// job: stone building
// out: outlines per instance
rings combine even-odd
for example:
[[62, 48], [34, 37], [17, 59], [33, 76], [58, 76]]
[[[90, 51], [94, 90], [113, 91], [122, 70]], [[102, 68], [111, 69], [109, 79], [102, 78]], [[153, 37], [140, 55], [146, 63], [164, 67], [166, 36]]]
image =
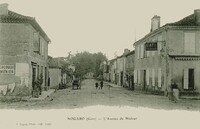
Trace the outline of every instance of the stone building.
[[131, 51], [125, 55], [125, 76], [124, 74], [125, 78], [125, 86], [129, 88], [130, 89], [134, 90], [134, 63], [135, 55], [135, 51], [133, 51], [135, 50]]
[[117, 85], [122, 86], [123, 86], [124, 80], [124, 55], [120, 55], [122, 56], [117, 57], [116, 62], [116, 79]]
[[149, 91], [159, 91], [163, 92], [171, 91], [171, 84], [176, 83], [179, 89], [182, 93], [187, 92], [200, 92], [200, 10], [194, 10], [194, 13], [184, 18], [179, 21], [173, 23], [169, 23], [161, 27], [160, 26], [160, 16], [153, 16], [151, 24], [151, 32], [144, 37], [138, 41], [134, 43], [135, 49], [135, 60], [134, 81], [136, 89], [141, 89]]
[[57, 88], [57, 90], [60, 84], [61, 86], [62, 80], [61, 68], [57, 66], [49, 66], [49, 82], [50, 88]]
[[38, 77], [43, 76], [43, 82], [42, 87], [47, 86], [48, 80], [48, 66], [47, 62], [48, 54], [48, 45], [50, 42], [49, 38], [37, 22], [34, 17], [24, 16], [9, 10], [8, 9], [8, 4], [1, 4], [0, 7], [0, 92], [6, 95], [20, 95], [18, 94], [26, 95], [30, 95], [33, 88], [34, 83]]

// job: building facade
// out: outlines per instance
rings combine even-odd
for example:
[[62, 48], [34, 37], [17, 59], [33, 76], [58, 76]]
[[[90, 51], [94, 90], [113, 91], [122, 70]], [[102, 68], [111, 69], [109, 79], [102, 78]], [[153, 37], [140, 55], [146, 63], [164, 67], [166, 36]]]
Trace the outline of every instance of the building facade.
[[48, 65], [47, 61], [48, 55], [48, 45], [50, 40], [46, 34], [34, 18], [22, 15], [9, 10], [8, 9], [8, 4], [1, 4], [0, 7], [0, 65], [0, 82], [1, 94], [3, 91], [3, 95], [16, 95], [21, 94], [26, 95], [30, 95], [33, 88], [34, 83], [42, 74], [43, 78], [43, 82], [42, 87], [47, 86], [48, 80]]
[[57, 87], [58, 88], [60, 84], [61, 86], [62, 80], [61, 68], [59, 67], [55, 67], [51, 66], [53, 67], [49, 66], [49, 80], [50, 88], [54, 88]]
[[135, 52], [134, 50], [125, 55], [126, 59], [125, 57], [126, 61], [125, 59], [126, 62], [125, 63], [125, 86], [129, 88], [130, 89], [134, 90], [134, 62], [135, 56]]
[[151, 24], [151, 32], [144, 37], [138, 41], [134, 43], [135, 49], [135, 64], [134, 77], [135, 88], [150, 91], [156, 91], [167, 92], [171, 91], [171, 84], [175, 82], [178, 86], [178, 89], [182, 92], [195, 92], [193, 91], [199, 92], [200, 90], [200, 55], [200, 10], [195, 10], [194, 13], [186, 17], [179, 21], [174, 23], [170, 23], [160, 27], [160, 16], [153, 16]]

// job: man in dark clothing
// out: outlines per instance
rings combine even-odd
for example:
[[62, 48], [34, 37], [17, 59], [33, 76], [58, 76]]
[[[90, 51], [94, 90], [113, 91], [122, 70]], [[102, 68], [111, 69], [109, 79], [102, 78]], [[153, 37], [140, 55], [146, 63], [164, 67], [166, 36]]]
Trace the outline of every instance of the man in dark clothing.
[[98, 82], [95, 83], [96, 89], [98, 88]]
[[101, 90], [103, 87], [103, 81], [101, 81], [100, 84]]

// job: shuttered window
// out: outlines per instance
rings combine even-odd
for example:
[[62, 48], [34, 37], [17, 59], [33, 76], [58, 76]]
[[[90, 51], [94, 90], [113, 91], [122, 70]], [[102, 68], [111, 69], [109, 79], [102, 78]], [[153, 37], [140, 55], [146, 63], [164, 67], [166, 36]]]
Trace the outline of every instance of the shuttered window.
[[184, 52], [189, 53], [195, 53], [195, 33], [185, 33], [184, 38]]
[[189, 89], [188, 85], [189, 75], [188, 77], [189, 73], [188, 75], [188, 69], [184, 69], [184, 89]]
[[34, 33], [33, 38], [34, 38], [33, 47], [33, 51], [39, 53], [40, 49], [39, 38], [39, 34], [38, 33]]
[[155, 86], [155, 69], [152, 69], [152, 86]]
[[144, 44], [142, 44], [141, 47], [141, 58], [144, 58]]
[[140, 57], [140, 46], [137, 46], [137, 50], [136, 48], [137, 52], [137, 59], [141, 58]]
[[140, 75], [141, 77], [140, 72], [142, 71], [138, 70], [138, 83], [140, 83], [140, 77], [141, 79]]
[[162, 75], [161, 72], [161, 68], [159, 68], [158, 71], [158, 87], [161, 87], [161, 79]]
[[137, 83], [137, 70], [134, 70], [134, 83]]
[[146, 85], [149, 85], [149, 69], [146, 69]]

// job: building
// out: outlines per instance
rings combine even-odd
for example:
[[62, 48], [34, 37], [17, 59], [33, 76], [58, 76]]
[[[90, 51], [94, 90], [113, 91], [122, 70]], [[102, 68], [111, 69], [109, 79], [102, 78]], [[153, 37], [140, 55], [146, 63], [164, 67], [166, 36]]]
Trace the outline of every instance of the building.
[[125, 65], [125, 76], [124, 74], [125, 78], [125, 86], [129, 88], [130, 89], [134, 90], [134, 63], [135, 55], [135, 51], [133, 51], [135, 50], [131, 51], [124, 56], [126, 57], [125, 60], [126, 58], [125, 62], [126, 60]]
[[117, 57], [116, 62], [117, 60], [116, 64], [117, 62], [116, 67], [117, 65], [116, 70], [116, 77], [117, 85], [122, 86], [123, 86], [124, 82], [124, 55], [120, 55], [122, 56]]
[[50, 42], [49, 38], [37, 22], [34, 17], [24, 16], [9, 10], [8, 9], [8, 4], [1, 4], [0, 7], [0, 65], [0, 84], [1, 94], [3, 91], [3, 95], [31, 95], [31, 91], [33, 90], [34, 83], [42, 74], [43, 80], [42, 88], [46, 87], [48, 82], [48, 65], [47, 61], [48, 55], [48, 45]]
[[159, 91], [165, 93], [171, 91], [171, 84], [176, 83], [179, 89], [182, 93], [187, 92], [200, 92], [200, 10], [194, 10], [194, 13], [184, 18], [177, 22], [167, 24], [161, 27], [160, 26], [160, 16], [153, 16], [151, 23], [151, 32], [144, 37], [138, 41], [134, 43], [135, 49], [135, 64], [134, 77], [135, 88], [144, 90], [149, 91]]
[[[61, 86], [65, 85], [72, 80], [72, 77], [71, 77], [74, 71], [73, 70], [70, 66], [71, 66], [68, 60], [67, 60], [63, 57], [61, 57], [53, 58], [49, 56], [48, 58], [49, 72], [49, 79], [50, 87], [55, 86], [61, 85]], [[55, 83], [54, 81], [55, 79]], [[75, 68], [74, 69], [75, 71]]]
[[62, 79], [61, 81], [62, 78], [61, 69], [60, 67], [53, 66], [49, 66], [49, 80], [50, 88], [56, 88], [57, 87], [58, 89], [59, 85], [63, 84], [62, 83]]
[[117, 58], [115, 58], [113, 59], [108, 61], [109, 63], [109, 79], [111, 83], [117, 84], [117, 78], [116, 80], [117, 76], [116, 72], [117, 70], [117, 65], [116, 67], [117, 62]]

